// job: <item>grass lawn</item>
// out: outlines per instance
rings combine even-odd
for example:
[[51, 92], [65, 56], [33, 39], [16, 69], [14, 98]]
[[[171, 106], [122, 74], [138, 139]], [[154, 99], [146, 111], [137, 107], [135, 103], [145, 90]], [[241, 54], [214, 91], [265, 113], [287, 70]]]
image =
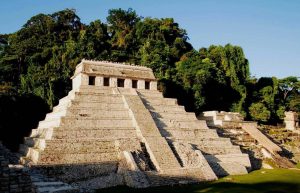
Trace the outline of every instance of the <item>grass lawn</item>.
[[294, 169], [277, 169], [269, 170], [263, 169], [252, 172], [248, 175], [234, 176], [229, 176], [222, 178], [217, 181], [213, 182], [197, 184], [193, 185], [187, 185], [168, 187], [162, 187], [142, 189], [134, 189], [126, 187], [118, 187], [106, 189], [99, 190], [98, 192], [115, 193], [119, 192], [124, 193], [300, 193], [300, 170]]

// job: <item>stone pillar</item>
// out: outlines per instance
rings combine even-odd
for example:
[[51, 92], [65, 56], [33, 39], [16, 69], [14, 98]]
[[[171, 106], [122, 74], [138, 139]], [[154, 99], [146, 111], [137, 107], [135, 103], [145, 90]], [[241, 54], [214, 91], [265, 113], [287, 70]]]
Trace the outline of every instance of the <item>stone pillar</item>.
[[124, 88], [132, 88], [132, 80], [130, 79], [125, 79]]
[[81, 85], [88, 85], [89, 78], [88, 75], [80, 73], [81, 74], [78, 74], [74, 77], [72, 79], [72, 89], [74, 90], [78, 90]]
[[81, 85], [88, 85], [89, 83], [89, 76], [85, 74], [81, 74]]
[[157, 81], [151, 81], [150, 84], [150, 90], [157, 90]]
[[103, 86], [104, 84], [104, 78], [102, 77], [97, 76], [95, 79], [95, 86]]
[[75, 76], [77, 77], [73, 77], [72, 82], [72, 90], [79, 90], [81, 79], [79, 75]]
[[298, 114], [296, 112], [288, 111], [289, 112], [285, 112], [285, 119], [284, 117], [285, 128], [288, 130], [296, 130], [297, 128], [296, 129], [298, 122]]
[[110, 77], [110, 87], [117, 87], [117, 78], [113, 77]]
[[145, 80], [138, 80], [138, 86], [137, 84], [138, 88], [139, 89], [145, 89]]

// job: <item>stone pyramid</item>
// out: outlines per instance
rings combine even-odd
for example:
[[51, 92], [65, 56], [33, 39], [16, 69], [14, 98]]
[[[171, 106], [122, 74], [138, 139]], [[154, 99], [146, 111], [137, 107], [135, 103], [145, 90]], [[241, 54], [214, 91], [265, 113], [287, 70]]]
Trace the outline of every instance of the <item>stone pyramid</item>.
[[57, 106], [53, 108], [53, 112], [49, 113], [44, 120], [40, 122], [37, 129], [33, 129], [31, 136], [25, 139], [25, 144], [21, 146], [21, 151], [24, 155], [22, 162], [32, 167], [38, 168], [49, 175], [70, 183], [76, 183], [79, 187], [101, 188], [119, 185], [126, 185], [139, 188], [145, 187], [199, 182], [216, 180], [218, 176], [224, 176], [230, 174], [246, 174], [251, 167], [248, 155], [241, 153], [239, 146], [235, 146], [226, 138], [220, 138], [214, 130], [208, 128], [205, 121], [198, 120], [193, 113], [186, 112], [183, 106], [178, 105], [176, 99], [164, 98], [157, 88], [157, 82], [151, 69], [145, 67], [97, 61], [82, 60], [78, 65], [72, 78], [73, 88], [66, 97], [62, 98]]

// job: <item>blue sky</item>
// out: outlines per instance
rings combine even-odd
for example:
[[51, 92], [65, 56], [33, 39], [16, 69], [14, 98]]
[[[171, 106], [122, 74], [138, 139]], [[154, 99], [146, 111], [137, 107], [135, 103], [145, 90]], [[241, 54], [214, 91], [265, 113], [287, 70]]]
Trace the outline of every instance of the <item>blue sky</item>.
[[269, 76], [283, 77], [290, 76], [295, 76], [300, 77], [300, 0], [186, 0], [182, 1], [170, 0], [65, 0], [1, 0], [0, 9], [0, 33], [11, 33], [17, 30], [32, 16], [39, 13], [50, 13], [67, 8], [75, 8], [83, 23], [88, 23], [96, 19], [106, 22], [106, 17], [110, 8], [121, 8], [125, 9], [132, 8], [140, 15], [145, 17], [149, 16], [158, 18], [171, 17], [183, 28], [187, 30], [190, 42], [196, 50], [202, 47], [207, 47], [212, 44], [223, 45], [229, 43], [241, 46], [250, 62], [250, 67], [251, 75], [256, 77]]

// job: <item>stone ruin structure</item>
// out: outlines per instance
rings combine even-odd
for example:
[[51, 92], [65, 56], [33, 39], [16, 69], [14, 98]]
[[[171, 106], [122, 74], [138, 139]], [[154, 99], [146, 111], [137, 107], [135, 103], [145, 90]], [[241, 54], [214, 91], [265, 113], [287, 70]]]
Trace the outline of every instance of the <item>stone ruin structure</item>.
[[[207, 121], [208, 125], [211, 126], [218, 126], [223, 128], [234, 129], [240, 128], [245, 132], [249, 134], [250, 136], [256, 140], [271, 153], [273, 153], [281, 151], [281, 148], [274, 143], [270, 140], [262, 133], [257, 129], [257, 122], [249, 121], [244, 121], [244, 119], [242, 115], [238, 113], [234, 112], [228, 112], [220, 111], [222, 112], [214, 111], [206, 111], [201, 114], [199, 118], [200, 119], [208, 120]], [[231, 131], [235, 133], [236, 130]]]
[[257, 161], [262, 161], [265, 159], [269, 159], [273, 160], [275, 164], [279, 167], [288, 168], [295, 165], [286, 158], [281, 156], [283, 150], [280, 146], [276, 144], [265, 135], [265, 133], [261, 132], [258, 128], [257, 122], [249, 121], [244, 121], [244, 117], [240, 114], [235, 112], [213, 111], [206, 111], [199, 115], [198, 119], [207, 121], [209, 127], [217, 129], [220, 136], [229, 137], [233, 143], [240, 146], [244, 152], [249, 154], [253, 168], [258, 169], [263, 166], [257, 164]]
[[244, 121], [244, 117], [239, 113], [235, 112], [215, 111], [205, 111], [197, 118], [202, 119], [207, 121], [208, 126], [223, 126], [225, 127], [231, 124], [242, 122]]
[[287, 130], [296, 131], [294, 130], [299, 130], [299, 120], [298, 115], [297, 113], [292, 111], [289, 111], [284, 113], [285, 115], [284, 121], [285, 125], [285, 127]]
[[59, 104], [53, 108], [53, 112], [47, 114], [45, 120], [39, 122], [38, 128], [32, 130], [31, 136], [25, 139], [25, 144], [21, 146], [20, 150], [23, 154], [22, 163], [38, 170], [45, 175], [50, 176], [80, 188], [94, 189], [122, 185], [140, 188], [156, 186], [191, 183], [216, 180], [220, 176], [240, 174], [246, 174], [251, 167], [248, 155], [241, 152], [240, 147], [232, 144], [229, 138], [220, 138], [216, 131], [208, 128], [205, 121], [198, 120], [193, 113], [186, 112], [183, 106], [178, 105], [176, 99], [166, 98], [157, 89], [157, 82], [151, 69], [145, 67], [97, 61], [82, 60], [78, 65], [72, 78], [73, 88], [66, 97], [60, 99]]
[[33, 191], [33, 187], [32, 182], [30, 176], [26, 170], [22, 165], [18, 165], [17, 162], [17, 157], [4, 147], [0, 141], [0, 193], [32, 193]]

